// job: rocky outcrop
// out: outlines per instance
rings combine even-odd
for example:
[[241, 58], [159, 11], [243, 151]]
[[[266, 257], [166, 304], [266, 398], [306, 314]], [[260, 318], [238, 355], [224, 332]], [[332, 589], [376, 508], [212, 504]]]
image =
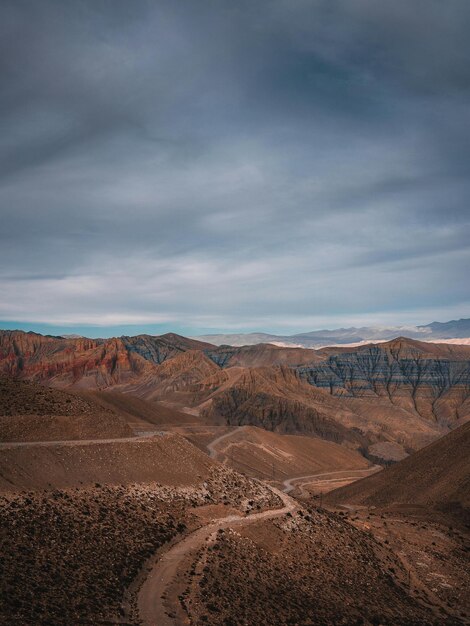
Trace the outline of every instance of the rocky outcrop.
[[25, 333], [21, 331], [0, 331], [0, 372], [14, 377], [44, 381], [57, 386], [72, 386], [80, 388], [106, 388], [136, 380], [152, 373], [158, 365], [188, 350], [209, 348], [208, 344], [171, 334], [155, 337], [144, 335], [106, 339], [69, 338], [45, 336], [34, 333]]
[[470, 396], [470, 351], [462, 350], [453, 350], [446, 346], [441, 350], [431, 345], [404, 339], [398, 339], [392, 342], [329, 355], [324, 361], [297, 368], [299, 375], [310, 384], [326, 390], [333, 396], [359, 398], [382, 397], [388, 399], [391, 403], [417, 413], [424, 418], [448, 424], [460, 419], [459, 409]]

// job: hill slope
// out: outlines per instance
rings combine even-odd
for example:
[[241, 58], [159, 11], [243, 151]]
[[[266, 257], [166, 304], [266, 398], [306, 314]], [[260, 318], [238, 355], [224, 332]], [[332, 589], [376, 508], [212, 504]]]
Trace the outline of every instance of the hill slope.
[[36, 489], [64, 488], [87, 485], [92, 486], [96, 483], [120, 485], [134, 483], [148, 483], [155, 482], [172, 485], [191, 485], [198, 480], [197, 476], [207, 476], [214, 462], [183, 438], [172, 434], [159, 435], [161, 436], [98, 442], [75, 442], [40, 445], [34, 443], [17, 446], [10, 444], [0, 444], [0, 491], [12, 491]]
[[[320, 438], [297, 435], [284, 435], [251, 426], [245, 426], [227, 432], [209, 446], [213, 457], [250, 476], [281, 482], [288, 478], [309, 475], [327, 471], [365, 469], [370, 465], [363, 457], [355, 451]], [[188, 439], [197, 441], [197, 435], [188, 434]]]
[[328, 494], [327, 500], [332, 503], [349, 503], [382, 506], [388, 506], [398, 503], [425, 505], [446, 511], [463, 509], [467, 517], [470, 517], [470, 423], [467, 422], [444, 437], [415, 453], [406, 459], [376, 474]]
[[83, 396], [63, 390], [48, 388], [33, 382], [4, 378], [0, 378], [0, 441], [40, 441], [78, 439], [101, 439], [119, 437], [130, 437], [132, 431], [123, 415], [109, 407], [103, 406], [92, 397]]

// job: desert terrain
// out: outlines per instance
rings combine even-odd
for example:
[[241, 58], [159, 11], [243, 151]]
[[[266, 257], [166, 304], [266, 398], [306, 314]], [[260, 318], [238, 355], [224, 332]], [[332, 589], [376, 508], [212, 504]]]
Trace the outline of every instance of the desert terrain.
[[470, 623], [468, 557], [470, 543], [468, 519], [469, 465], [468, 425], [464, 425], [442, 439], [389, 468], [324, 495], [323, 502], [309, 490], [298, 490], [297, 505], [283, 516], [242, 526], [214, 530], [193, 554], [186, 557], [186, 573], [179, 585], [180, 610], [194, 624], [464, 624]]
[[[51, 624], [140, 623], [136, 606], [137, 577], [144, 575], [146, 562], [172, 540], [199, 526], [204, 515], [236, 511], [241, 517], [276, 507], [281, 502], [270, 488], [254, 481], [213, 460], [177, 433], [156, 430], [147, 422], [148, 433], [132, 436], [132, 430], [121, 432], [121, 424], [136, 417], [109, 412], [111, 423], [115, 420], [116, 432], [108, 432], [109, 423], [97, 423], [103, 427], [96, 439], [54, 439], [56, 424], [50, 430], [47, 419], [43, 421], [40, 441], [5, 441], [0, 444], [0, 487], [2, 570], [2, 604], [0, 624]], [[15, 403], [12, 412], [32, 409], [34, 418], [45, 412], [43, 395], [37, 386], [9, 380], [9, 394], [16, 398], [25, 388], [27, 404]], [[47, 409], [62, 412], [61, 401], [69, 395], [59, 391], [46, 389]], [[89, 403], [77, 397], [78, 408], [95, 411], [98, 419], [103, 409], [101, 405]], [[68, 415], [72, 423], [81, 416], [74, 415], [76, 407]], [[22, 415], [27, 424], [29, 416]]]
[[11, 334], [2, 336], [0, 392], [0, 471], [2, 624], [98, 624], [159, 625], [168, 624], [469, 624], [468, 527], [469, 488], [467, 348], [432, 346], [400, 339], [381, 349], [361, 348], [353, 355], [332, 349], [320, 351], [263, 346], [219, 348], [178, 337], [102, 340], [67, 339]]

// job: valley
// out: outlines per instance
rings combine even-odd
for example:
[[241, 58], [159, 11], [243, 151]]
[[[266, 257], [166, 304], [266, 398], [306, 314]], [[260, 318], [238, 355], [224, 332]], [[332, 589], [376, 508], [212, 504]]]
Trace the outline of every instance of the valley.
[[359, 348], [356, 352], [301, 350], [271, 346], [219, 349], [175, 336], [94, 340], [2, 335], [0, 391], [0, 489], [2, 569], [2, 596], [6, 597], [0, 623], [43, 624], [266, 624], [468, 624], [468, 492], [468, 350], [461, 346], [425, 346], [402, 338], [382, 347]]

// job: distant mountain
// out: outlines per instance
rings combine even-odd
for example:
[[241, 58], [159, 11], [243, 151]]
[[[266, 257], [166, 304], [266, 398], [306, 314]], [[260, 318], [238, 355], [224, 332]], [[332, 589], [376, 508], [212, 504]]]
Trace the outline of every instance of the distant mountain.
[[426, 326], [417, 327], [423, 329], [429, 329], [433, 339], [440, 338], [466, 338], [470, 337], [470, 319], [462, 319], [445, 322], [447, 323], [434, 322]]
[[358, 345], [377, 342], [388, 341], [400, 336], [426, 341], [438, 342], [439, 340], [462, 339], [469, 341], [470, 335], [470, 318], [441, 323], [437, 322], [418, 326], [362, 327], [358, 328], [354, 327], [329, 330], [321, 330], [290, 335], [277, 335], [265, 333], [229, 334], [212, 334], [196, 337], [196, 339], [218, 345], [229, 345], [234, 346], [253, 345], [263, 343], [272, 343], [283, 346], [291, 346], [317, 349], [323, 347], [337, 345]]

